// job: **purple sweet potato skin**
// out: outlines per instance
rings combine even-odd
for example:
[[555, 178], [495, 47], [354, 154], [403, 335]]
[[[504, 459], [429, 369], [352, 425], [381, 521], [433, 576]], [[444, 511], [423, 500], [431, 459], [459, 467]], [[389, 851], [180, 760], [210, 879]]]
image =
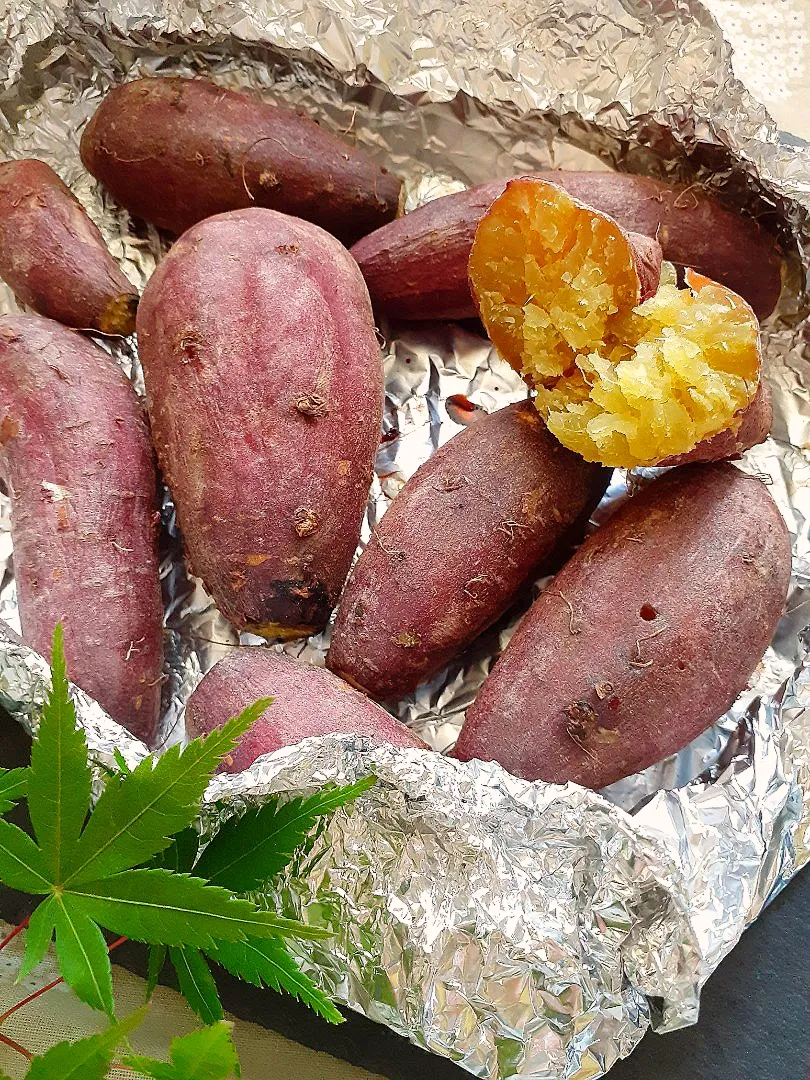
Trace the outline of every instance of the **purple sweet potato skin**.
[[349, 244], [395, 217], [398, 210], [401, 181], [356, 148], [292, 110], [273, 106], [249, 95], [233, 92], [206, 80], [170, 77], [141, 79], [118, 86], [107, 95], [85, 129], [81, 142], [82, 163], [131, 213], [177, 235], [208, 216], [251, 206], [264, 206], [312, 221]]
[[528, 612], [472, 705], [454, 753], [460, 759], [496, 760], [516, 776], [559, 783], [573, 781], [595, 790], [644, 768], [683, 747], [718, 718], [744, 688], [771, 639], [783, 609], [790, 577], [791, 553], [787, 528], [765, 486], [726, 463], [686, 466], [669, 472], [627, 503], [579, 549]]
[[153, 453], [145, 417], [131, 385], [111, 358], [90, 341], [50, 320], [34, 316], [0, 317], [0, 458], [4, 481], [11, 498], [15, 574], [24, 641], [47, 658], [55, 623], [63, 622], [69, 678], [95, 698], [118, 722], [147, 743], [153, 738], [158, 720], [163, 659], [162, 614], [157, 547], [157, 489]]
[[159, 265], [144, 294], [138, 315], [137, 331], [154, 440], [163, 473], [172, 491], [192, 566], [233, 625], [270, 637], [302, 637], [323, 627], [336, 604], [355, 549], [372, 476], [383, 408], [383, 371], [368, 294], [356, 263], [335, 238], [312, 224], [266, 209], [255, 208], [212, 217], [188, 230]]
[[438, 449], [407, 483], [387, 511], [353, 569], [341, 600], [327, 660], [329, 668], [372, 696], [383, 700], [405, 695], [447, 663], [507, 609], [526, 582], [533, 579], [577, 527], [582, 527], [606, 488], [610, 472], [588, 462], [563, 447], [547, 430], [531, 401], [524, 401], [481, 417]]
[[18, 300], [44, 315], [76, 328], [97, 330], [106, 334], [129, 334], [134, 331], [138, 294], [106, 247], [99, 231], [69, 189], [47, 164], [36, 158], [0, 163], [0, 275], [11, 287]]
[[[781, 289], [781, 256], [774, 240], [754, 221], [728, 209], [696, 187], [675, 188], [654, 179], [626, 174], [557, 171], [532, 175], [559, 185], [577, 200], [613, 218], [625, 230], [653, 237], [660, 243], [665, 259], [679, 266], [688, 266], [741, 294], [761, 320], [774, 311]], [[363, 238], [351, 249], [365, 276], [374, 305], [393, 317], [415, 320], [466, 318], [477, 314], [470, 292], [466, 271], [477, 224], [494, 200], [504, 191], [507, 181], [501, 179], [435, 200]]]
[[243, 738], [222, 767], [223, 771], [239, 772], [249, 767], [258, 757], [313, 736], [335, 733], [367, 735], [396, 746], [427, 748], [417, 736], [382, 708], [329, 672], [261, 647], [235, 649], [211, 669], [191, 696], [186, 707], [186, 731], [189, 738], [207, 734], [261, 698], [273, 697], [272, 703]]
[[663, 258], [663, 252], [661, 246], [655, 239], [639, 233], [630, 232], [626, 234], [630, 244], [632, 256], [639, 282], [639, 302], [643, 302], [653, 296], [659, 288]]

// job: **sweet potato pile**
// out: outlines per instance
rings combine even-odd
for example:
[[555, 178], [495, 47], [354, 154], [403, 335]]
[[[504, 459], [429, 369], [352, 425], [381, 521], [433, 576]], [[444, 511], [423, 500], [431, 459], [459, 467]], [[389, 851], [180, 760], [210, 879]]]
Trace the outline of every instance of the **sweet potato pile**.
[[[762, 376], [757, 320], [774, 310], [781, 286], [781, 253], [763, 228], [698, 190], [692, 194], [643, 177], [564, 173], [497, 181], [397, 218], [401, 182], [381, 165], [303, 116], [200, 79], [150, 78], [113, 88], [89, 123], [80, 144], [83, 163], [130, 212], [178, 236], [139, 300], [75, 198], [42, 161], [0, 165], [0, 273], [23, 302], [51, 318], [23, 315], [0, 319], [0, 465], [12, 505], [12, 533], [23, 636], [46, 654], [54, 622], [64, 622], [71, 675], [120, 721], [149, 742], [157, 732], [162, 671], [156, 460], [174, 501], [189, 563], [233, 627], [275, 641], [306, 637], [335, 622], [325, 671], [256, 645], [239, 647], [207, 674], [187, 703], [187, 732], [207, 732], [260, 696], [274, 700], [225, 767], [238, 772], [262, 755], [311, 736], [342, 732], [425, 753], [424, 743], [374, 700], [393, 703], [459, 659], [480, 634], [529, 596], [539, 575], [556, 574], [532, 605], [469, 710], [455, 756], [496, 760], [519, 777], [602, 787], [679, 749], [722, 714], [755, 671], [780, 618], [790, 578], [791, 552], [785, 525], [765, 486], [727, 462], [768, 436], [772, 404]], [[371, 483], [383, 409], [383, 371], [371, 304], [398, 318], [480, 317], [493, 346], [526, 380], [526, 399], [477, 419], [444, 445], [408, 480], [351, 568]], [[129, 334], [136, 309], [148, 418], [110, 356], [76, 330]], [[594, 532], [588, 524], [614, 467], [661, 466], [663, 472]]]

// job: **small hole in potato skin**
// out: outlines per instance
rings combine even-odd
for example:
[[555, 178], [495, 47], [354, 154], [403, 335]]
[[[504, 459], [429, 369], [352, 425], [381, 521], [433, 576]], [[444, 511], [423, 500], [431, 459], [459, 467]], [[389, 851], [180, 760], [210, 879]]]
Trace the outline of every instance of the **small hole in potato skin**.
[[677, 662], [677, 666], [679, 670], [685, 670], [686, 665], [685, 664], [683, 660], [678, 660]]
[[655, 608], [648, 604], [643, 604], [639, 613], [641, 618], [646, 621], [652, 621], [656, 618], [658, 613]]

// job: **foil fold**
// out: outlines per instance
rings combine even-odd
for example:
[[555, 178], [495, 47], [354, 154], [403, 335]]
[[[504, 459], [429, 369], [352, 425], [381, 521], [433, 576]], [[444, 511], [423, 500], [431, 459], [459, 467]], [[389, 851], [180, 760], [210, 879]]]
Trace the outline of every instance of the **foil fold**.
[[[427, 751], [399, 750], [350, 735], [313, 739], [261, 759], [242, 775], [217, 777], [208, 789], [201, 828], [210, 835], [225, 818], [277, 792], [296, 792], [374, 772], [379, 782], [352, 810], [338, 812], [288, 874], [259, 898], [335, 932], [327, 945], [301, 945], [301, 961], [338, 1000], [488, 1080], [588, 1080], [602, 1075], [652, 1027], [662, 1031], [696, 1022], [701, 987], [764, 906], [810, 857], [810, 533], [810, 397], [808, 393], [810, 152], [781, 142], [773, 122], [734, 77], [729, 48], [710, 15], [694, 0], [675, 5], [634, 0], [545, 0], [528, 6], [520, 0], [255, 0], [192, 6], [177, 0], [6, 0], [0, 58], [0, 151], [9, 157], [39, 156], [51, 164], [79, 196], [132, 281], [142, 288], [167, 245], [154, 229], [128, 218], [83, 170], [77, 153], [80, 130], [110, 85], [146, 74], [198, 74], [299, 107], [405, 176], [407, 207], [487, 179], [552, 167], [614, 168], [705, 185], [774, 228], [789, 253], [781, 307], [763, 328], [765, 375], [774, 393], [774, 437], [746, 455], [740, 467], [766, 481], [791, 531], [795, 564], [785, 616], [748, 689], [725, 717], [681, 753], [600, 793], [517, 780], [495, 764], [460, 763]], [[446, 399], [457, 393], [490, 410], [526, 396], [525, 386], [471, 325], [383, 325], [387, 407], [363, 540], [409, 475], [460, 426]], [[162, 747], [183, 738], [183, 705], [204, 672], [240, 640], [184, 565], [169, 496], [163, 507], [167, 660]], [[396, 706], [396, 713], [438, 751], [452, 747], [468, 706], [532, 597], [528, 593], [512, 612], [443, 672]], [[32, 731], [47, 687], [47, 664], [16, 640], [0, 639], [0, 704]], [[147, 751], [79, 690], [73, 690], [101, 784], [117, 747], [133, 765]], [[7, 500], [0, 498], [0, 616], [19, 629]], [[135, 343], [101, 341], [142, 389]], [[597, 524], [627, 495], [628, 478], [619, 472], [594, 517]], [[323, 664], [329, 632], [283, 650]], [[12, 295], [0, 286], [0, 312], [17, 310]]]

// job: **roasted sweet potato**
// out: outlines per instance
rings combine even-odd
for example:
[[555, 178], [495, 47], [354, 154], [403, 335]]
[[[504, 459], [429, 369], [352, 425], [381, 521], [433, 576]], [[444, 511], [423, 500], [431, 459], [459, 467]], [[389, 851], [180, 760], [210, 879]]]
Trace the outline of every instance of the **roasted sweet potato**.
[[473, 425], [450, 439], [412, 476], [381, 520], [351, 573], [340, 604], [327, 662], [331, 670], [380, 700], [402, 696], [445, 665], [511, 605], [522, 586], [537, 576], [564, 540], [585, 523], [604, 492], [610, 473], [563, 448], [548, 432], [532, 404], [525, 400], [478, 419]]
[[662, 466], [673, 466], [698, 462], [707, 462], [739, 458], [743, 452], [764, 441], [770, 432], [773, 419], [772, 401], [770, 391], [764, 382], [760, 382], [756, 395], [750, 405], [742, 411], [739, 417], [739, 427], [735, 429], [734, 425], [697, 445], [694, 450], [679, 456], [669, 457], [658, 463]]
[[497, 761], [516, 776], [559, 783], [571, 781], [597, 789], [642, 769], [680, 749], [721, 716], [745, 686], [772, 637], [783, 609], [790, 577], [791, 551], [787, 528], [765, 486], [727, 463], [675, 468], [636, 495], [586, 541], [530, 609], [469, 710], [454, 756]]
[[108, 354], [74, 331], [37, 316], [0, 317], [0, 465], [12, 503], [11, 527], [18, 599], [24, 641], [48, 658], [53, 630], [59, 620], [64, 624], [66, 658], [71, 679], [99, 702], [113, 718], [147, 743], [154, 736], [159, 714], [162, 671], [162, 615], [157, 548], [157, 490], [153, 453], [143, 412], [129, 382]]
[[138, 314], [137, 331], [155, 445], [166, 480], [171, 487], [191, 564], [233, 625], [269, 637], [302, 637], [323, 627], [336, 604], [359, 537], [379, 436], [383, 403], [383, 371], [368, 294], [356, 263], [336, 239], [316, 226], [268, 209], [253, 208], [211, 218], [185, 233], [162, 262], [146, 288]]
[[259, 699], [271, 697], [272, 703], [240, 742], [235, 752], [223, 765], [223, 771], [238, 772], [247, 768], [259, 757], [312, 736], [336, 733], [367, 735], [396, 746], [426, 748], [424, 743], [411, 731], [383, 709], [328, 671], [261, 647], [236, 649], [213, 667], [190, 697], [186, 707], [186, 733], [193, 738], [208, 733]]
[[69, 189], [47, 164], [36, 158], [0, 163], [0, 276], [9, 284], [18, 300], [44, 315], [76, 328], [97, 330], [105, 334], [126, 335], [134, 331], [138, 292], [125, 276], [106, 247], [99, 231]]
[[295, 111], [270, 105], [251, 95], [233, 92], [206, 80], [170, 77], [139, 79], [116, 87], [106, 96], [85, 129], [80, 143], [83, 164], [129, 212], [177, 235], [209, 216], [256, 205], [270, 208], [313, 221], [348, 244], [394, 218], [398, 210], [401, 181], [376, 164], [369, 156]]
[[[761, 320], [774, 311], [781, 290], [782, 256], [773, 238], [752, 219], [728, 209], [696, 185], [680, 189], [650, 178], [623, 174], [555, 171], [536, 175], [559, 186], [576, 199], [613, 218], [625, 230], [657, 238], [665, 259], [679, 266], [689, 266], [743, 296]], [[367, 282], [374, 305], [394, 317], [415, 320], [468, 318], [478, 314], [469, 289], [467, 265], [478, 221], [507, 185], [502, 179], [437, 199], [364, 237], [352, 249]]]
[[551, 432], [565, 445], [589, 460], [616, 467], [657, 464], [692, 451], [702, 442], [730, 429], [737, 432], [758, 388], [760, 361], [758, 322], [750, 307], [731, 291], [691, 272], [686, 289], [667, 282], [642, 303], [646, 283], [640, 278], [633, 234], [626, 234], [612, 219], [577, 202], [556, 186], [533, 177], [511, 181], [481, 219], [470, 256], [470, 280], [485, 328], [501, 355], [537, 389], [535, 401]]

